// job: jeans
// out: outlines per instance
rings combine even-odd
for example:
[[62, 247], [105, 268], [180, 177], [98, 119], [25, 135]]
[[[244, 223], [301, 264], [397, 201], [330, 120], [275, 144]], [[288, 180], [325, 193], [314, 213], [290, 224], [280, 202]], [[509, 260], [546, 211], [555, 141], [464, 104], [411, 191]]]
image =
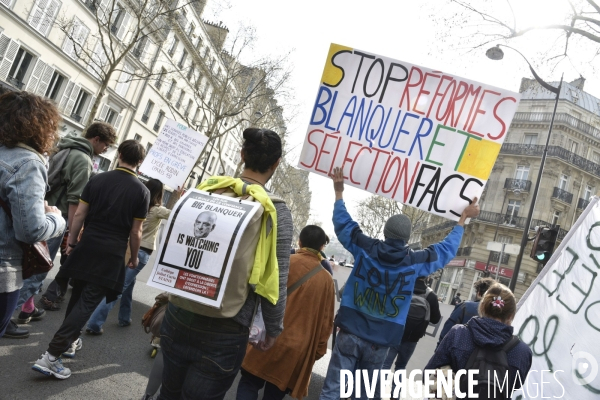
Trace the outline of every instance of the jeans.
[[12, 292], [8, 292], [0, 293], [0, 337], [3, 336], [12, 316], [15, 309], [15, 305], [20, 291], [16, 290]]
[[[120, 299], [120, 306], [118, 318], [120, 325], [125, 326], [129, 325], [131, 320], [132, 296], [137, 274], [142, 270], [149, 260], [150, 254], [141, 249], [138, 252], [138, 265], [135, 269], [127, 268], [122, 295], [119, 295]], [[117, 300], [114, 301], [107, 304], [104, 298], [92, 315], [87, 324], [87, 328], [95, 332], [100, 332], [108, 316], [108, 314], [116, 304]]]
[[[331, 400], [340, 398], [340, 369], [350, 370], [354, 376], [355, 371], [359, 369], [367, 371], [369, 377], [373, 377], [373, 371], [380, 370], [388, 352], [389, 347], [380, 346], [367, 341], [347, 332], [341, 330], [337, 335], [335, 346], [332, 353], [327, 373], [321, 394], [319, 400]], [[374, 395], [370, 397], [366, 394], [364, 382], [361, 378], [361, 396], [356, 396], [354, 389], [351, 397], [356, 399], [365, 398], [380, 399], [379, 373]]]
[[[21, 307], [26, 301], [39, 292], [44, 281], [48, 274], [47, 272], [45, 273], [33, 275], [23, 281], [23, 286], [20, 290], [16, 308]], [[64, 232], [56, 237], [48, 240], [47, 243], [51, 259], [54, 260], [60, 248], [64, 234]]]
[[48, 347], [48, 353], [56, 357], [58, 357], [69, 348], [74, 341], [79, 337], [81, 330], [92, 313], [106, 295], [106, 289], [102, 287], [86, 282], [74, 280], [73, 283], [73, 290], [66, 311], [65, 318], [61, 326], [54, 336]]
[[[395, 366], [394, 370], [397, 371], [406, 369], [407, 364], [415, 350], [418, 342], [403, 342], [398, 346], [390, 348], [382, 368], [384, 370], [389, 370], [394, 362], [394, 358], [396, 358]], [[395, 389], [395, 384], [392, 379], [392, 389], [391, 393], [393, 394]]]
[[249, 328], [238, 323], [229, 318], [212, 318], [193, 313], [175, 306], [169, 302], [161, 328], [161, 349], [163, 353], [164, 365], [161, 390], [159, 400], [181, 400], [201, 399], [206, 400], [223, 399], [238, 373], [245, 355], [249, 334]]
[[290, 390], [282, 391], [275, 385], [248, 372], [241, 368], [241, 374], [242, 376], [238, 384], [236, 398], [236, 400], [258, 400], [258, 393], [264, 386], [264, 391], [262, 400], [282, 400]]

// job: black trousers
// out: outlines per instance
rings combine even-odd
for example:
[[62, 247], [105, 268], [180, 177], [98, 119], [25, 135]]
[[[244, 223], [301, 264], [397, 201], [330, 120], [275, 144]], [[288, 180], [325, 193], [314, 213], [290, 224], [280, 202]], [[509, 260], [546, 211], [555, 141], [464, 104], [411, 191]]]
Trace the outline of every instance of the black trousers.
[[65, 318], [61, 326], [54, 336], [48, 347], [48, 352], [53, 356], [58, 357], [69, 348], [74, 341], [78, 338], [83, 327], [97, 307], [102, 301], [106, 295], [107, 289], [87, 282], [74, 280], [72, 293], [66, 311]]
[[257, 400], [259, 391], [264, 387], [263, 400], [282, 400], [286, 394], [291, 392], [291, 390], [281, 391], [278, 387], [271, 383], [250, 373], [242, 368], [241, 373], [242, 376], [238, 384], [236, 400]]

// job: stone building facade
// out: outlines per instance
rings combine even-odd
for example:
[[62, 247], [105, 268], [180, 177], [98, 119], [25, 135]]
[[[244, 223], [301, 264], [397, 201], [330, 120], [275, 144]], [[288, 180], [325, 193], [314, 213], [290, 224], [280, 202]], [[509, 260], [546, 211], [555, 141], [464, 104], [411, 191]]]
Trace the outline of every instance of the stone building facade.
[[[456, 293], [461, 293], [462, 299], [474, 299], [473, 283], [482, 276], [489, 275], [494, 278], [498, 272], [498, 281], [508, 285], [511, 279], [516, 279], [515, 295], [520, 298], [541, 270], [542, 266], [529, 257], [532, 241], [527, 244], [518, 276], [513, 275], [516, 255], [504, 254], [499, 261], [499, 253], [487, 250], [488, 242], [494, 241], [519, 245], [525, 226], [525, 221], [532, 204], [532, 194], [536, 181], [553, 111], [554, 94], [542, 88], [534, 80], [522, 79], [520, 91], [522, 98], [480, 201], [481, 214], [466, 227], [464, 236], [456, 257], [437, 276], [437, 294], [448, 303]], [[560, 226], [557, 244], [561, 241], [600, 187], [600, 100], [584, 91], [584, 78], [568, 83], [563, 83], [546, 160], [533, 215], [533, 219], [529, 227], [530, 237], [534, 236], [536, 226]], [[455, 223], [433, 216], [421, 234], [421, 245], [426, 246], [441, 240]]]

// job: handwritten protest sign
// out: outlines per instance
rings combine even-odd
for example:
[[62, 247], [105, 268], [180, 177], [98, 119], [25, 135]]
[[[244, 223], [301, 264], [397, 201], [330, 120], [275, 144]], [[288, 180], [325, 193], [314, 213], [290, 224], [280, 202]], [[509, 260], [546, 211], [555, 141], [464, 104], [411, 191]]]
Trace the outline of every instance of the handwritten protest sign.
[[523, 389], [515, 392], [513, 399], [547, 398], [576, 399], [590, 399], [600, 397], [600, 376], [597, 371], [600, 358], [600, 347], [598, 343], [600, 336], [600, 280], [596, 280], [600, 269], [600, 208], [598, 198], [594, 198], [558, 248], [549, 262], [521, 299], [513, 325], [518, 336], [533, 350], [533, 363]]
[[212, 307], [220, 307], [240, 238], [250, 220], [260, 206], [260, 203], [232, 198], [193, 189], [185, 194], [177, 203], [167, 223], [167, 233], [160, 244], [154, 267], [147, 284]]
[[197, 160], [208, 140], [207, 137], [173, 120], [167, 120], [167, 121], [139, 169], [146, 176], [161, 180], [163, 183], [172, 188], [183, 187], [185, 181], [192, 170]]
[[348, 184], [457, 221], [460, 213], [474, 196], [480, 196], [499, 152], [520, 99], [519, 94], [452, 75], [336, 44], [331, 44], [299, 162], [299, 167], [321, 175], [328, 175], [336, 165], [342, 167]]

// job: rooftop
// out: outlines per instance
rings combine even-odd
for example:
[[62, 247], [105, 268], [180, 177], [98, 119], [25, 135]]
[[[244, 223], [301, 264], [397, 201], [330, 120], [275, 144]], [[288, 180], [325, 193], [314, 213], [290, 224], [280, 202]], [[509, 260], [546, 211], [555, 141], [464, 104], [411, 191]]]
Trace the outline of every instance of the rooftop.
[[[559, 99], [566, 100], [575, 104], [600, 117], [600, 99], [597, 98], [583, 90], [585, 78], [580, 78], [571, 82], [563, 82], [560, 93]], [[522, 100], [555, 100], [555, 94], [541, 87], [534, 79], [522, 78], [521, 87], [520, 91], [522, 95]], [[560, 82], [549, 82], [550, 85], [557, 87]]]

